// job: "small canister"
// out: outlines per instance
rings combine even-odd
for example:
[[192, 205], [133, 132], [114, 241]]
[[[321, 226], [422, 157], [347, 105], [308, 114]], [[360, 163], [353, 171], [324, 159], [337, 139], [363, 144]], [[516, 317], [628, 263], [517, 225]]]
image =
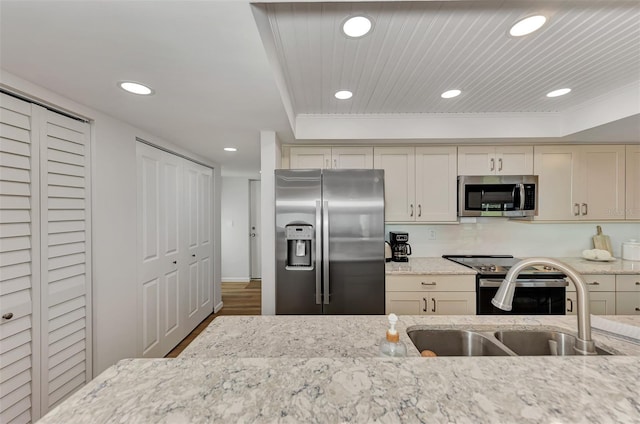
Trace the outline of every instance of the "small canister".
[[640, 242], [634, 239], [629, 240], [622, 243], [622, 259], [625, 260], [640, 261]]

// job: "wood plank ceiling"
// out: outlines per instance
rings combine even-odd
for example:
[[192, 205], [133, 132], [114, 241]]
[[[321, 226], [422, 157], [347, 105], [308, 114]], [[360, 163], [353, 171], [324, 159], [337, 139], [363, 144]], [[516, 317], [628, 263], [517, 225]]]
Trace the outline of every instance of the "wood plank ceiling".
[[[289, 93], [296, 114], [453, 113], [556, 112], [608, 93], [640, 80], [640, 1], [483, 1], [312, 3], [273, 3], [256, 5], [266, 10]], [[517, 38], [507, 35], [511, 25], [523, 17], [541, 13], [548, 17], [547, 24], [540, 30], [527, 36]], [[373, 19], [373, 30], [361, 39], [350, 39], [341, 32], [341, 24], [352, 15], [365, 15]], [[552, 99], [544, 97], [549, 91], [569, 86], [573, 90], [569, 95]], [[337, 101], [332, 95], [341, 88], [353, 91], [353, 99]], [[451, 100], [441, 99], [440, 94], [449, 89], [461, 89], [463, 95]]]

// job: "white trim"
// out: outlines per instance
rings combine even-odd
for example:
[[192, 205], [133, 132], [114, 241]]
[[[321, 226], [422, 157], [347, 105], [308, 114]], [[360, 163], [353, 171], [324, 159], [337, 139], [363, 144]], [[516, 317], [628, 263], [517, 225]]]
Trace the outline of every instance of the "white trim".
[[212, 312], [216, 313], [220, 311], [223, 307], [224, 306], [222, 301], [220, 302], [216, 305], [215, 304], [214, 311]]
[[250, 281], [250, 277], [246, 276], [248, 277], [240, 277], [226, 278], [222, 278], [222, 280], [220, 280], [224, 283], [249, 283]]

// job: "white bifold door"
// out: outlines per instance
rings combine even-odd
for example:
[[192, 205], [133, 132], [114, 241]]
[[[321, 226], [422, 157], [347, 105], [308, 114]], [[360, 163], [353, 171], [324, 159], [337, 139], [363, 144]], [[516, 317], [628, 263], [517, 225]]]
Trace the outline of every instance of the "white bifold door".
[[0, 423], [18, 423], [34, 421], [91, 379], [91, 307], [89, 159], [89, 124], [51, 111], [0, 92], [0, 316]]
[[212, 203], [213, 175], [211, 169], [145, 144], [139, 142], [137, 147], [138, 167], [138, 314], [138, 353], [145, 357], [163, 357], [213, 311], [213, 280]]

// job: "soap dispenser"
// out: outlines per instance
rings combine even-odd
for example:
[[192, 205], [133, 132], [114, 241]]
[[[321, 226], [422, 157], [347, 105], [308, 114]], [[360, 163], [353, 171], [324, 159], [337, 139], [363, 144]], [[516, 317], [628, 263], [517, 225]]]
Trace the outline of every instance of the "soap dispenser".
[[380, 342], [380, 356], [397, 357], [406, 357], [407, 352], [406, 347], [403, 342], [400, 341], [398, 332], [395, 327], [398, 320], [398, 317], [393, 313], [388, 315], [389, 328], [386, 333], [386, 337]]

